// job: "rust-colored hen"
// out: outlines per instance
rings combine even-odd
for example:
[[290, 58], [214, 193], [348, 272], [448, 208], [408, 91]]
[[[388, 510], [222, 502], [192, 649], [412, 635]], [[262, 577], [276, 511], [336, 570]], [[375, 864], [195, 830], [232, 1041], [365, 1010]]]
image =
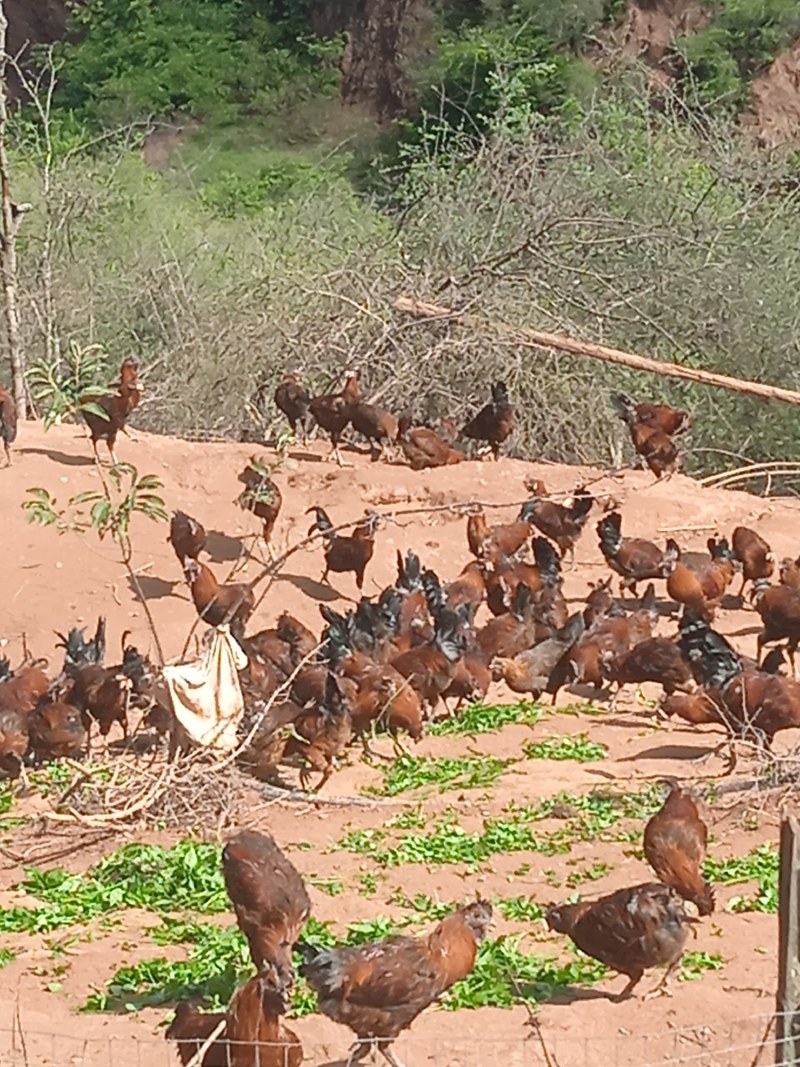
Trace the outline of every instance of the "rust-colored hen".
[[115, 444], [118, 433], [125, 430], [127, 419], [140, 403], [141, 393], [138, 381], [138, 366], [135, 360], [129, 358], [123, 361], [120, 371], [120, 380], [116, 388], [117, 392], [98, 396], [86, 396], [82, 398], [82, 403], [100, 408], [103, 414], [90, 410], [83, 410], [82, 415], [89, 429], [93, 449], [96, 457], [98, 441], [105, 440], [113, 463], [117, 465], [118, 461], [115, 452]]
[[228, 894], [233, 904], [239, 926], [247, 940], [252, 959], [260, 975], [271, 975], [276, 989], [285, 994], [290, 993], [294, 980], [292, 950], [310, 914], [311, 903], [302, 877], [269, 834], [243, 829], [227, 841], [222, 854], [223, 873]]
[[710, 915], [714, 909], [714, 896], [712, 886], [703, 878], [702, 865], [706, 854], [708, 833], [707, 828], [690, 793], [683, 789], [674, 778], [666, 779], [670, 791], [662, 807], [647, 823], [644, 834], [644, 853], [655, 874], [664, 884], [673, 888], [686, 900], [696, 905], [701, 916]]
[[274, 989], [263, 975], [257, 975], [240, 986], [233, 995], [226, 1014], [226, 1030], [228, 1067], [300, 1067], [303, 1060], [303, 1050], [297, 1035], [283, 1024], [280, 1015], [288, 1009], [284, 995]]

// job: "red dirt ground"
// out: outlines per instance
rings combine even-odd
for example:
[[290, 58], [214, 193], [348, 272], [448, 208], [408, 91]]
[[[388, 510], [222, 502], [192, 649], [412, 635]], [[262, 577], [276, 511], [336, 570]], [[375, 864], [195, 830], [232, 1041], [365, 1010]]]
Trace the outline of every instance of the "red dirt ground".
[[[703, 548], [706, 537], [740, 523], [755, 525], [779, 556], [796, 555], [800, 500], [762, 500], [740, 492], [709, 491], [683, 475], [661, 485], [640, 471], [614, 479], [597, 471], [504, 459], [415, 474], [403, 466], [373, 464], [352, 451], [343, 470], [322, 461], [324, 447], [318, 444], [294, 454], [297, 466], [276, 476], [285, 499], [276, 535], [278, 550], [303, 538], [308, 526], [307, 507], [321, 503], [336, 523], [374, 507], [382, 512], [478, 499], [510, 506], [491, 517], [507, 522], [526, 493], [522, 481], [534, 474], [562, 491], [598, 477], [594, 490], [620, 500], [625, 533], [663, 540], [669, 529], [686, 548]], [[722, 954], [724, 968], [675, 985], [674, 997], [612, 1004], [602, 993], [622, 987], [615, 977], [540, 1007], [539, 1019], [552, 1064], [564, 1067], [661, 1064], [677, 1062], [732, 1067], [752, 1062], [765, 1025], [753, 1016], [770, 1013], [774, 1004], [776, 919], [764, 914], [730, 914], [725, 905], [749, 887], [719, 887], [717, 913], [701, 923], [690, 950]], [[98, 484], [89, 446], [78, 428], [23, 425], [12, 470], [0, 470], [0, 547], [7, 577], [0, 637], [13, 663], [19, 659], [23, 633], [34, 655], [49, 657], [53, 673], [60, 665], [52, 631], [76, 624], [93, 625], [99, 611], [108, 615], [110, 651], [126, 629], [141, 649], [151, 645], [147, 627], [111, 543], [29, 525], [19, 506], [28, 487], [45, 486], [60, 500]], [[164, 954], [181, 959], [183, 947], [159, 948], [142, 934], [155, 920], [150, 913], [122, 912], [110, 930], [91, 924], [89, 934], [56, 959], [46, 937], [2, 936], [0, 944], [17, 949], [18, 959], [0, 971], [0, 1063], [129, 1067], [177, 1064], [159, 1029], [166, 1009], [115, 1015], [77, 1014], [80, 1004], [124, 963]], [[346, 892], [336, 898], [312, 889], [314, 914], [342, 926], [359, 918], [400, 913], [388, 900], [396, 886], [443, 900], [467, 899], [475, 894], [561, 899], [571, 892], [562, 881], [570, 873], [604, 861], [611, 870], [581, 890], [591, 895], [649, 879], [648, 867], [621, 843], [579, 842], [567, 856], [500, 855], [472, 876], [458, 867], [388, 869], [374, 896], [365, 898], [355, 888], [360, 873], [377, 870], [372, 861], [344, 852], [322, 852], [348, 828], [375, 827], [421, 799], [404, 793], [394, 805], [377, 808], [259, 804], [251, 822], [268, 827], [287, 848], [304, 841], [315, 847], [290, 852], [302, 872], [342, 879]], [[510, 802], [529, 803], [562, 790], [578, 792], [609, 783], [621, 789], [667, 774], [700, 781], [721, 775], [722, 761], [688, 762], [717, 745], [718, 732], [657, 722], [650, 711], [654, 692], [641, 705], [631, 692], [614, 714], [551, 714], [531, 729], [516, 725], [486, 736], [424, 738], [414, 753], [434, 755], [480, 753], [516, 757], [527, 738], [584, 731], [608, 747], [608, 758], [588, 764], [523, 760], [504, 774], [492, 790], [433, 794], [422, 799], [426, 818], [453, 807], [468, 831]], [[258, 523], [236, 507], [237, 474], [253, 445], [191, 443], [138, 433], [118, 443], [120, 458], [162, 478], [167, 507], [184, 509], [206, 524], [212, 565], [222, 577], [238, 556], [241, 536], [254, 532]], [[511, 1066], [548, 1063], [524, 1009], [484, 1009], [476, 1011], [427, 1011], [397, 1046], [398, 1057], [414, 1066], [483, 1067], [491, 1062]], [[412, 548], [447, 580], [468, 560], [463, 517], [444, 511], [390, 522], [379, 533], [364, 592], [375, 593], [395, 578], [395, 550]], [[178, 656], [195, 615], [163, 525], [135, 518], [135, 560], [168, 657]], [[267, 626], [285, 609], [318, 629], [320, 600], [345, 610], [356, 592], [351, 576], [334, 576], [333, 589], [320, 584], [321, 552], [316, 548], [293, 556], [251, 625]], [[722, 801], [709, 810], [713, 856], [743, 855], [756, 844], [777, 838], [777, 815]], [[351, 1034], [320, 1016], [294, 1022], [310, 1065], [333, 1067], [347, 1051]], [[578, 567], [566, 576], [567, 596], [578, 600], [605, 571], [591, 523], [577, 550]], [[67, 868], [80, 871], [127, 840], [171, 842], [181, 835], [137, 828], [84, 848], [63, 861]], [[352, 752], [349, 763], [333, 775], [322, 796], [352, 796], [381, 775]], [[758, 618], [751, 609], [723, 610], [718, 623], [744, 653], [754, 654]], [[495, 933], [524, 932], [523, 949], [565, 954], [565, 942], [538, 925], [509, 924], [500, 919]], [[5, 907], [21, 898], [10, 888], [21, 876], [13, 832], [4, 834], [0, 901]], [[61, 840], [51, 824], [42, 824], [41, 850]], [[26, 1039], [25, 1055], [10, 1033], [16, 1011]], [[783, 752], [799, 742], [793, 730], [780, 735], [776, 747]], [[743, 758], [736, 773], [747, 778], [754, 768]], [[508, 702], [510, 695], [498, 686], [489, 699]], [[575, 706], [582, 698], [563, 692], [561, 704]], [[76, 833], [60, 827], [57, 832], [69, 844]]]

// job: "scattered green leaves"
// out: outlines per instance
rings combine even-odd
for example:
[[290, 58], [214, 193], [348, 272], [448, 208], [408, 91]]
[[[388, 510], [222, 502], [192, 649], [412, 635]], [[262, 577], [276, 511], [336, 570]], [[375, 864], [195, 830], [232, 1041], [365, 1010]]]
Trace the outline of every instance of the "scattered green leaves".
[[524, 753], [527, 759], [543, 759], [559, 761], [571, 760], [583, 763], [604, 759], [607, 755], [607, 748], [603, 745], [589, 739], [585, 733], [568, 736], [557, 736], [529, 742], [524, 746]]
[[692, 981], [700, 979], [706, 971], [720, 971], [725, 963], [719, 953], [695, 952], [686, 952], [683, 957], [679, 977], [680, 981]]
[[402, 755], [384, 770], [384, 784], [376, 789], [367, 788], [363, 791], [389, 796], [431, 785], [437, 786], [440, 793], [448, 790], [490, 788], [512, 761], [489, 757], [465, 758], [439, 758]]
[[778, 905], [779, 854], [775, 845], [770, 842], [765, 842], [743, 857], [732, 857], [725, 860], [707, 860], [704, 866], [704, 872], [711, 881], [718, 884], [731, 885], [754, 881], [758, 881], [758, 889], [753, 897], [734, 897], [728, 906], [734, 911], [741, 912], [753, 911], [777, 914]]
[[497, 731], [510, 724], [536, 725], [547, 712], [540, 705], [524, 701], [517, 704], [488, 705], [472, 704], [456, 717], [444, 719], [431, 725], [429, 732], [432, 736], [471, 735]]
[[0, 968], [5, 967], [16, 959], [17, 953], [12, 949], [4, 948], [0, 948]]

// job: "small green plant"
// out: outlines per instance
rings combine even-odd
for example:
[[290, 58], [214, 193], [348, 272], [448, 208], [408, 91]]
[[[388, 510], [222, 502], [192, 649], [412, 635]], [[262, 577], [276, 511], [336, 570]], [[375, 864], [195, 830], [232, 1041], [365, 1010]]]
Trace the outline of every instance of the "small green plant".
[[704, 874], [714, 883], [725, 885], [733, 885], [753, 881], [758, 881], [758, 889], [753, 897], [734, 897], [729, 904], [732, 910], [739, 912], [753, 911], [774, 914], [778, 911], [779, 856], [776, 848], [771, 842], [765, 842], [743, 857], [734, 857], [724, 860], [707, 860], [704, 866]]
[[368, 787], [364, 791], [389, 796], [431, 785], [435, 785], [440, 793], [449, 790], [490, 788], [512, 761], [488, 757], [470, 758], [439, 758], [402, 755], [385, 772], [383, 785], [377, 789]]
[[0, 948], [0, 968], [5, 967], [16, 959], [17, 955], [16, 951], [6, 948]]
[[507, 898], [497, 898], [493, 902], [504, 918], [513, 922], [535, 923], [543, 918], [546, 910], [543, 906], [528, 897], [522, 896]]
[[684, 954], [681, 965], [679, 980], [684, 981], [692, 981], [700, 979], [706, 971], [720, 971], [724, 965], [724, 961], [719, 953], [696, 952], [689, 952]]
[[70, 340], [65, 355], [53, 362], [39, 361], [29, 368], [27, 375], [34, 399], [42, 406], [44, 430], [49, 430], [53, 426], [62, 422], [76, 420], [82, 412], [92, 413], [104, 418], [108, 417], [104, 411], [93, 399], [107, 393], [108, 389], [102, 383], [108, 372], [108, 361], [103, 347], [97, 343], [82, 347], [75, 340]]
[[608, 863], [598, 862], [589, 867], [581, 870], [576, 870], [570, 873], [565, 880], [565, 884], [570, 888], [574, 888], [588, 881], [595, 881], [605, 876], [612, 869]]
[[561, 761], [572, 760], [583, 763], [604, 759], [607, 755], [607, 750], [605, 746], [589, 739], [586, 734], [582, 733], [577, 735], [562, 737], [551, 737], [536, 741], [529, 741], [524, 748], [524, 753], [527, 759], [543, 759]]
[[308, 880], [310, 884], [329, 896], [334, 897], [341, 895], [345, 892], [345, 887], [341, 879], [335, 878], [323, 878], [315, 876], [310, 876]]
[[471, 735], [497, 731], [508, 725], [515, 724], [536, 725], [546, 713], [544, 708], [537, 704], [523, 701], [517, 704], [490, 705], [474, 704], [468, 707], [455, 718], [444, 719], [431, 725], [429, 732], [432, 736]]

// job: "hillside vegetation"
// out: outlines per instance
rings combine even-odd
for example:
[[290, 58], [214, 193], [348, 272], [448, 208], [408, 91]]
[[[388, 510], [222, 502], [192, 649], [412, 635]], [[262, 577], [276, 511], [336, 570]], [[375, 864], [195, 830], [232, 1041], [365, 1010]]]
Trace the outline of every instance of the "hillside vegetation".
[[[625, 58], [616, 48], [637, 12], [614, 0], [440, 2], [371, 0], [366, 6], [317, 0], [90, 0], [75, 11], [66, 41], [36, 55], [39, 108], [28, 101], [15, 115], [14, 197], [35, 205], [21, 232], [24, 343], [39, 411], [64, 400], [64, 389], [110, 379], [121, 356], [134, 352], [143, 363], [149, 391], [138, 424], [170, 433], [253, 435], [269, 429], [272, 385], [285, 367], [300, 368], [313, 388], [324, 388], [348, 364], [361, 366], [368, 391], [421, 416], [463, 412], [480, 399], [491, 376], [505, 377], [523, 415], [515, 443], [519, 454], [608, 462], [622, 439], [603, 398], [616, 389], [677, 400], [696, 409], [688, 465], [700, 471], [739, 460], [793, 456], [800, 440], [794, 411], [509, 346], [490, 327], [484, 335], [406, 321], [391, 310], [401, 291], [472, 309], [485, 321], [563, 331], [672, 360], [799, 388], [797, 342], [800, 269], [797, 156], [761, 150], [746, 119], [751, 84], [800, 31], [794, 0], [728, 0], [696, 11], [690, 34], [676, 21], [674, 40], [656, 56]], [[369, 37], [383, 13], [381, 41]]]

